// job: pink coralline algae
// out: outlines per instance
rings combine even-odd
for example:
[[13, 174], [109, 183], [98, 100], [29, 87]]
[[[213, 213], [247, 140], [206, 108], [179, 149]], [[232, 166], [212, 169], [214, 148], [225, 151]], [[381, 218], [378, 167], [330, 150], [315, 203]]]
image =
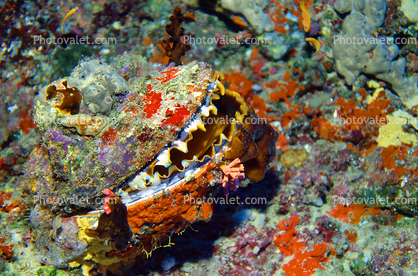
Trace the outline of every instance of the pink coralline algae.
[[240, 164], [240, 160], [237, 158], [227, 165], [221, 165], [220, 167], [223, 173], [222, 185], [224, 189], [224, 193], [225, 195], [229, 195], [229, 189], [236, 191], [238, 187], [237, 183], [238, 183], [240, 179], [244, 179], [245, 178], [244, 169], [244, 165]]
[[[221, 263], [223, 267], [218, 271], [222, 275], [255, 275], [272, 274], [278, 268], [272, 265], [266, 266], [274, 253], [276, 249], [272, 242], [274, 231], [273, 229], [266, 228], [259, 232], [253, 225], [248, 225], [244, 228], [237, 230], [231, 238], [235, 243], [235, 244], [226, 248], [224, 252], [218, 250], [214, 252], [216, 256], [222, 257]], [[277, 259], [277, 265], [280, 259]]]

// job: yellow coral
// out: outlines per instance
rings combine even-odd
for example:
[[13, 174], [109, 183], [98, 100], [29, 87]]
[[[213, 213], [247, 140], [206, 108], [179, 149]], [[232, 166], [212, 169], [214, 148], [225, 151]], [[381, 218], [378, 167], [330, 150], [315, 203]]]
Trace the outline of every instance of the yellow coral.
[[379, 93], [382, 91], [384, 91], [384, 88], [377, 88], [371, 97], [369, 94], [367, 101], [367, 104], [370, 104], [379, 97]]
[[368, 86], [372, 88], [376, 89], [380, 88], [380, 84], [376, 81], [375, 80], [371, 80], [367, 82]]
[[281, 165], [286, 168], [292, 167], [292, 166], [296, 168], [300, 168], [305, 161], [306, 161], [309, 156], [309, 153], [304, 149], [293, 149], [285, 152], [281, 155], [280, 160]]
[[78, 133], [82, 135], [95, 135], [99, 133], [105, 125], [105, 118], [96, 116], [91, 116], [83, 114], [78, 114], [76, 115], [69, 115], [62, 118], [60, 122], [63, 126], [70, 127], [74, 127], [76, 128]]
[[387, 116], [388, 123], [380, 127], [379, 131], [379, 135], [377, 139], [378, 145], [382, 147], [387, 147], [391, 145], [397, 146], [401, 146], [402, 142], [408, 144], [412, 144], [410, 143], [416, 144], [418, 141], [416, 135], [409, 133], [403, 132], [403, 127], [408, 124], [411, 118], [416, 119], [406, 112], [398, 111], [392, 114]]
[[86, 234], [86, 229], [93, 229], [98, 220], [98, 215], [96, 216], [83, 216], [77, 217], [77, 222], [79, 226], [79, 230], [78, 235], [79, 240], [83, 240], [88, 243], [87, 252], [83, 254], [75, 261], [69, 264], [73, 266], [77, 266], [82, 263], [85, 263], [85, 261], [93, 261], [105, 265], [109, 265], [120, 262], [120, 258], [116, 256], [110, 257], [106, 256], [106, 253], [114, 249], [110, 244], [103, 239], [101, 239], [98, 237], [91, 237]]

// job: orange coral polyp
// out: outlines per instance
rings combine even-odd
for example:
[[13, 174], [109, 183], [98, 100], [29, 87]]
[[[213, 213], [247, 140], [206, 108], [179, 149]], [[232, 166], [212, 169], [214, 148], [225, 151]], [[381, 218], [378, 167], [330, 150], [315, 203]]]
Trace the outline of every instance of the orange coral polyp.
[[354, 203], [348, 206], [345, 206], [341, 204], [337, 203], [335, 208], [334, 208], [327, 212], [329, 214], [334, 218], [341, 220], [343, 222], [353, 224], [351, 225], [357, 224], [361, 222], [361, 218], [369, 214], [370, 215], [375, 216], [380, 213], [380, 208], [376, 207], [372, 207], [368, 208], [367, 205], [359, 204], [354, 204]]
[[183, 180], [183, 182], [170, 190], [169, 193], [160, 193], [136, 204], [127, 206], [128, 214], [128, 222], [134, 233], [141, 233], [141, 238], [149, 243], [143, 245], [147, 248], [152, 248], [156, 246], [155, 242], [168, 233], [175, 232], [179, 232], [192, 222], [199, 220], [210, 220], [213, 209], [211, 204], [195, 204], [198, 200], [204, 197], [211, 188], [210, 183], [214, 178], [211, 171], [217, 166], [210, 162], [199, 173], [195, 175], [195, 180], [187, 182]]
[[274, 237], [274, 243], [285, 256], [289, 256], [293, 254], [297, 251], [305, 247], [305, 243], [299, 242], [296, 236], [297, 232], [295, 229], [295, 225], [301, 221], [299, 217], [292, 216], [288, 220], [284, 219], [279, 222], [278, 226], [279, 234]]
[[324, 243], [313, 245], [313, 249], [310, 251], [303, 251], [307, 244], [298, 240], [296, 236], [297, 232], [294, 226], [300, 222], [300, 218], [293, 216], [288, 219], [290, 220], [285, 219], [281, 220], [278, 225], [279, 234], [276, 235], [274, 239], [274, 243], [285, 256], [289, 256], [294, 255], [294, 258], [283, 266], [282, 268], [286, 275], [287, 276], [301, 276], [299, 275], [308, 276], [314, 274], [317, 269], [324, 269], [320, 262], [326, 262], [330, 259], [327, 257], [328, 245]]
[[313, 245], [313, 250], [304, 252], [298, 251], [295, 255], [294, 259], [293, 259], [282, 267], [284, 272], [285, 272], [286, 276], [309, 276], [315, 273], [317, 269], [324, 269], [320, 262], [326, 262], [330, 259], [326, 256], [328, 247], [326, 243], [319, 244]]
[[305, 90], [305, 87], [297, 85], [296, 81], [292, 79], [289, 72], [286, 72], [283, 77], [284, 82], [279, 82], [275, 80], [271, 83], [266, 84], [266, 87], [271, 89], [275, 89], [280, 88], [280, 89], [271, 93], [270, 94], [270, 98], [273, 103], [277, 102], [280, 100], [284, 101], [290, 108], [293, 105], [289, 102], [289, 98], [293, 97], [295, 94], [297, 90]]
[[247, 78], [243, 73], [239, 72], [234, 72], [236, 73], [226, 74], [224, 75], [225, 79], [223, 80], [230, 83], [230, 85], [228, 88], [229, 90], [234, 91], [239, 93], [243, 99], [246, 99], [250, 94], [251, 89], [252, 91], [253, 81], [247, 79]]
[[[415, 167], [409, 169], [401, 165], [397, 165], [396, 162], [398, 160], [408, 160], [408, 151], [413, 146], [403, 143], [399, 146], [390, 145], [389, 147], [383, 148], [381, 153], [382, 163], [380, 167], [389, 170], [394, 170], [397, 177], [400, 178], [406, 173], [415, 177], [418, 177], [418, 169]], [[412, 154], [416, 157], [418, 153], [418, 149]]]
[[[382, 91], [375, 100], [368, 104], [366, 108], [358, 108], [355, 100], [347, 99], [340, 97], [336, 98], [335, 106], [338, 107], [337, 112], [339, 118], [344, 120], [344, 124], [340, 126], [333, 125], [325, 117], [319, 117], [315, 118], [311, 121], [310, 126], [314, 127], [317, 133], [321, 138], [329, 140], [337, 140], [342, 141], [349, 140], [349, 135], [354, 131], [360, 131], [364, 137], [362, 140], [366, 142], [360, 143], [361, 148], [357, 150], [353, 144], [347, 144], [347, 147], [353, 151], [360, 152], [367, 155], [372, 152], [377, 145], [377, 142], [373, 139], [379, 135], [378, 129], [381, 125], [386, 124], [386, 115], [394, 110], [391, 106], [392, 101], [384, 96], [386, 92]], [[361, 90], [359, 92], [363, 100], [365, 97], [365, 91]]]
[[[268, 119], [268, 117], [266, 113], [267, 111], [267, 106], [264, 100], [264, 99], [257, 95], [254, 95], [252, 98], [252, 106], [256, 112], [258, 116], [262, 117], [260, 118]], [[271, 119], [271, 116], [270, 117]], [[273, 118], [274, 120], [274, 117]]]

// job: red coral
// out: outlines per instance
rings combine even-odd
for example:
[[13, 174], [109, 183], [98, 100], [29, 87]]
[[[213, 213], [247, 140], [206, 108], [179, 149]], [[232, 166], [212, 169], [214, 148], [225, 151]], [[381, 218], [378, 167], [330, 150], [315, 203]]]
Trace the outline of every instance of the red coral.
[[250, 65], [252, 66], [253, 70], [253, 72], [257, 75], [259, 80], [261, 81], [265, 75], [266, 72], [263, 72], [262, 69], [265, 65], [267, 61], [265, 57], [260, 53], [256, 46], [253, 46], [250, 57]]
[[368, 208], [367, 205], [359, 204], [352, 204], [348, 206], [345, 206], [341, 204], [337, 203], [336, 208], [334, 208], [327, 212], [329, 214], [333, 217], [342, 221], [346, 223], [355, 224], [357, 224], [361, 222], [361, 218], [369, 214], [373, 216], [380, 214], [381, 210], [377, 207], [372, 207]]
[[317, 133], [321, 138], [329, 140], [341, 140], [340, 133], [340, 127], [332, 125], [326, 118], [322, 117], [319, 117], [315, 118], [311, 121], [310, 126], [314, 127]]
[[299, 241], [296, 237], [297, 232], [295, 229], [295, 225], [300, 222], [300, 217], [291, 216], [288, 221], [285, 219], [281, 220], [278, 225], [278, 229], [280, 232], [285, 231], [283, 234], [276, 235], [274, 239], [274, 243], [284, 255], [289, 256], [304, 248], [307, 245], [304, 243]]
[[356, 231], [354, 230], [351, 231], [345, 230], [344, 234], [346, 235], [348, 240], [353, 243], [355, 243], [357, 239], [358, 235]]
[[15, 201], [11, 201], [12, 194], [7, 192], [1, 191], [0, 192], [0, 211], [3, 212], [8, 212], [12, 211], [15, 207], [19, 206], [20, 202], [16, 200]]
[[239, 93], [243, 99], [246, 99], [250, 94], [251, 89], [252, 91], [253, 81], [247, 79], [247, 78], [243, 73], [239, 72], [234, 72], [236, 73], [227, 74], [223, 75], [225, 76], [225, 81], [229, 82], [230, 84], [229, 88], [228, 89]]
[[5, 241], [5, 239], [4, 238], [0, 238], [0, 256], [6, 260], [11, 260], [14, 254], [13, 250], [12, 252], [13, 246], [14, 245], [3, 245]]
[[117, 136], [118, 132], [118, 131], [115, 127], [111, 126], [110, 126], [107, 131], [103, 133], [102, 140], [105, 142], [109, 143], [113, 143]]
[[145, 95], [145, 97], [141, 101], [145, 103], [144, 110], [145, 114], [146, 112], [146, 118], [150, 118], [155, 114], [156, 114], [161, 106], [162, 96], [163, 95], [159, 92], [152, 91]]
[[382, 125], [386, 123], [386, 113], [394, 110], [388, 108], [392, 101], [385, 98], [385, 92], [383, 91], [379, 93], [379, 98], [370, 103], [365, 109], [357, 108], [355, 100], [350, 100], [345, 101], [345, 99], [341, 97], [338, 98], [335, 104], [336, 106], [340, 106], [340, 110], [338, 112], [339, 117], [345, 119], [346, 123], [347, 122], [351, 121], [343, 126], [342, 130], [348, 132], [359, 129], [363, 127], [368, 123], [373, 123], [376, 125]]
[[[253, 107], [257, 114], [259, 116], [262, 118], [267, 119], [268, 117], [266, 113], [267, 111], [267, 107], [265, 103], [264, 99], [263, 99], [257, 95], [254, 95], [252, 98], [251, 106]], [[271, 115], [270, 118], [272, 118]]]
[[288, 106], [289, 107], [293, 106], [290, 103], [288, 98], [293, 97], [295, 94], [297, 90], [302, 90], [306, 89], [302, 86], [299, 86], [296, 81], [292, 79], [289, 72], [286, 72], [283, 77], [284, 82], [279, 82], [275, 79], [273, 83], [266, 84], [266, 87], [272, 89], [276, 89], [280, 87], [283, 87], [280, 90], [272, 92], [270, 96], [271, 101], [274, 103], [280, 100], [285, 101]]
[[294, 258], [282, 267], [283, 270], [287, 276], [308, 276], [314, 274], [317, 269], [324, 269], [320, 262], [326, 262], [330, 259], [326, 257], [328, 249], [328, 245], [325, 243], [314, 245], [312, 250], [303, 252], [303, 250], [307, 245], [303, 242], [299, 241], [296, 237], [297, 232], [295, 229], [295, 225], [300, 222], [300, 218], [292, 216], [288, 220], [284, 219], [278, 223], [278, 230], [285, 233], [275, 235], [274, 243], [284, 255], [289, 256], [294, 255]]
[[276, 144], [276, 147], [282, 149], [280, 150], [286, 151], [287, 147], [290, 145], [290, 141], [284, 136], [283, 135], [279, 135], [278, 140]]
[[184, 106], [182, 105], [174, 114], [165, 120], [162, 124], [163, 128], [166, 125], [176, 125], [183, 121], [184, 119], [190, 115], [190, 111]]
[[[180, 70], [181, 69], [175, 68], [169, 68], [164, 71], [160, 72], [163, 74], [165, 74], [166, 75], [160, 78], [155, 78], [158, 80], [163, 84], [175, 78]], [[146, 87], [150, 86], [150, 84]]]
[[[343, 124], [340, 126], [333, 125], [325, 117], [318, 117], [312, 120], [310, 124], [316, 131], [318, 135], [324, 139], [332, 140], [336, 140], [348, 142], [347, 146], [350, 150], [367, 154], [373, 152], [378, 143], [375, 140], [379, 133], [379, 127], [386, 123], [386, 115], [394, 110], [389, 106], [393, 102], [385, 97], [385, 93], [383, 90], [374, 101], [368, 104], [366, 108], [358, 108], [355, 100], [346, 100], [342, 97], [337, 98], [335, 105], [340, 108], [337, 112], [338, 118]], [[359, 91], [363, 98], [365, 98], [364, 91]]]
[[289, 123], [295, 119], [295, 117], [302, 114], [300, 111], [298, 111], [300, 107], [299, 105], [295, 105], [295, 106], [292, 111], [285, 112], [282, 116], [282, 121], [281, 125], [282, 127], [286, 127]]
[[[403, 143], [402, 142], [402, 146], [396, 146], [392, 145], [386, 148], [383, 148], [381, 153], [382, 161], [381, 168], [385, 168], [388, 170], [394, 170], [397, 177], [400, 178], [406, 173], [415, 177], [418, 177], [418, 170], [416, 167], [408, 168], [402, 165], [397, 165], [396, 162], [398, 160], [406, 160], [410, 158], [408, 155], [409, 149], [413, 146]], [[418, 154], [418, 150], [412, 154], [416, 157]]]
[[35, 125], [31, 118], [30, 119], [30, 114], [28, 111], [24, 111], [19, 117], [22, 119], [19, 123], [19, 127], [22, 131], [23, 134], [28, 134], [30, 130], [31, 129], [35, 127]]
[[329, 261], [329, 257], [326, 257], [327, 253], [328, 245], [325, 243], [319, 244], [313, 245], [313, 249], [310, 251], [302, 252], [301, 250], [296, 253], [293, 259], [286, 264], [282, 266], [284, 273], [285, 271], [286, 276], [309, 276], [315, 273], [317, 269], [324, 269], [320, 262], [325, 262]]

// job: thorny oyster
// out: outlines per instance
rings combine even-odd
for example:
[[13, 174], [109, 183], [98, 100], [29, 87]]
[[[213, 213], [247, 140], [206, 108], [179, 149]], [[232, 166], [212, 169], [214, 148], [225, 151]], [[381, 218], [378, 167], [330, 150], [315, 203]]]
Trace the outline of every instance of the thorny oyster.
[[[26, 168], [27, 184], [35, 205], [29, 217], [33, 227], [33, 239], [42, 262], [59, 267], [91, 261], [107, 265], [120, 262], [121, 258], [131, 258], [140, 254], [146, 254], [159, 245], [161, 239], [172, 233], [179, 232], [193, 221], [210, 219], [212, 211], [211, 204], [198, 204], [192, 200], [206, 195], [218, 183], [233, 187], [239, 180], [225, 174], [225, 166], [238, 160], [243, 164], [246, 177], [251, 180], [262, 180], [269, 163], [275, 155], [276, 131], [246, 106], [239, 94], [225, 89], [220, 81], [222, 75], [203, 63], [194, 62], [181, 66], [156, 69], [144, 61], [132, 61], [119, 75], [108, 65], [95, 60], [80, 62], [68, 80], [58, 80], [41, 90], [35, 101], [35, 121], [43, 142], [31, 155]], [[125, 72], [140, 67], [131, 77]], [[89, 83], [76, 79], [84, 77]], [[84, 75], [82, 68], [88, 68]]]

